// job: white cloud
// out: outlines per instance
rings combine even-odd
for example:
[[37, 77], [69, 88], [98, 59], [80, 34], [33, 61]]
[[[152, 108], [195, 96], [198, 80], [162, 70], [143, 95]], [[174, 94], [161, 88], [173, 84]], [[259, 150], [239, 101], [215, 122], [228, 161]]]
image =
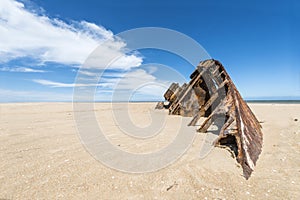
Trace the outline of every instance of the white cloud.
[[[93, 86], [102, 87], [107, 89], [124, 90], [131, 90], [139, 86], [150, 82], [154, 82], [157, 81], [155, 77], [153, 75], [149, 74], [144, 70], [142, 69], [138, 69], [127, 73], [122, 73], [121, 77], [121, 73], [110, 73], [111, 77], [103, 77], [100, 79], [100, 83], [95, 83], [95, 79], [86, 79], [82, 80], [80, 79], [79, 78], [78, 83], [65, 83], [48, 80], [42, 79], [33, 79], [32, 81], [39, 84], [51, 87], [56, 87], [67, 88], [74, 87]], [[91, 72], [87, 71], [82, 71], [81, 73], [88, 76], [91, 76], [95, 75]], [[112, 75], [116, 74], [116, 76]]]
[[8, 67], [2, 67], [1, 66], [0, 71], [7, 72], [15, 72], [30, 73], [42, 73], [49, 72], [45, 70], [31, 69], [33, 68], [21, 67], [16, 67], [12, 68]]
[[108, 85], [107, 83], [96, 84], [90, 83], [92, 84], [83, 84], [67, 83], [57, 82], [48, 80], [40, 79], [33, 79], [32, 81], [39, 84], [51, 87], [61, 88], [65, 88], [82, 87], [96, 87], [94, 86], [98, 87], [99, 86], [104, 87]]
[[35, 79], [31, 81], [33, 81], [33, 82], [43, 85], [53, 87], [73, 87], [76, 85], [72, 83], [64, 83], [52, 81], [41, 79]]
[[[135, 100], [149, 100], [149, 97], [153, 99], [158, 99], [162, 98], [162, 95], [169, 86], [171, 81], [158, 80], [154, 75], [148, 73], [143, 69], [135, 69], [135, 70], [125, 73], [124, 72], [120, 73], [119, 72], [115, 73], [109, 72], [108, 74], [111, 76], [102, 76], [99, 83], [95, 83], [95, 80], [89, 79], [79, 80], [77, 84], [73, 83], [68, 83], [56, 82], [48, 80], [40, 79], [35, 79], [31, 81], [43, 85], [55, 88], [58, 87], [62, 88], [83, 87], [98, 87], [96, 97], [100, 95], [101, 96], [100, 100], [105, 97], [105, 100], [112, 100], [119, 101], [128, 100], [128, 97], [133, 95]], [[88, 72], [84, 71], [83, 74], [86, 75], [93, 75]]]
[[126, 43], [118, 38], [113, 39], [115, 40], [107, 40], [97, 47], [97, 48], [93, 53], [89, 55], [88, 59], [85, 61], [84, 65], [84, 69], [118, 69], [127, 71], [133, 68], [141, 66], [142, 61], [144, 60], [142, 58], [135, 55], [127, 55], [124, 53], [126, 45]]
[[157, 67], [155, 66], [148, 66], [147, 71], [148, 69], [148, 73], [152, 74], [157, 71]]
[[26, 91], [2, 89], [0, 87], [0, 94], [1, 92], [0, 98], [0, 102], [13, 102], [40, 101], [72, 101], [72, 93], [59, 93], [53, 92], [39, 91], [29, 90], [31, 91]]
[[116, 85], [115, 89], [124, 90], [131, 90], [136, 88], [147, 83], [156, 81], [156, 78], [152, 75], [147, 73], [145, 70], [141, 69], [139, 69], [129, 72], [122, 77], [116, 84]]
[[[24, 4], [13, 0], [0, 0], [0, 31], [1, 35], [0, 40], [0, 62], [6, 62], [17, 58], [26, 57], [30, 57], [45, 62], [50, 61], [65, 64], [82, 64], [92, 51], [101, 43], [108, 40], [109, 47], [106, 47], [111, 50], [105, 53], [122, 57], [119, 62], [115, 64], [115, 67], [121, 69], [127, 69], [141, 65], [142, 59], [134, 55], [125, 55], [122, 50], [126, 44], [114, 38], [113, 33], [103, 27], [85, 21], [68, 24], [58, 19], [53, 19], [47, 16], [38, 14], [28, 10], [24, 6]], [[97, 62], [97, 65], [92, 65], [94, 66], [103, 68], [101, 62]], [[104, 57], [98, 57], [97, 61], [101, 60]]]
[[[51, 87], [71, 88], [72, 87], [86, 87], [91, 86], [95, 87], [100, 87], [103, 89], [117, 90], [128, 91], [132, 91], [138, 89], [139, 87], [143, 87], [148, 84], [155, 85], [153, 86], [147, 86], [147, 88], [155, 88], [156, 91], [158, 87], [166, 86], [167, 88], [171, 82], [169, 81], [158, 80], [156, 77], [142, 69], [138, 69], [125, 73], [108, 73], [109, 76], [102, 76], [99, 83], [95, 83], [95, 79], [85, 79], [80, 76], [77, 83], [65, 83], [42, 79], [33, 79], [32, 81], [39, 84]], [[89, 76], [93, 76], [93, 72], [83, 71], [82, 74]], [[151, 90], [147, 90], [146, 93], [151, 93]]]
[[98, 74], [94, 73], [96, 72], [92, 72], [88, 70], [79, 70], [78, 73], [82, 74], [82, 75], [94, 77]]
[[116, 80], [113, 87], [114, 96], [114, 100], [119, 101], [125, 101], [129, 100], [128, 98], [129, 96], [131, 100], [149, 100], [149, 98], [154, 99], [161, 99], [163, 94], [168, 87], [169, 87], [170, 83], [169, 81], [161, 80], [157, 79], [156, 77], [142, 69], [138, 69], [127, 73], [121, 78]]
[[[72, 72], [79, 72], [79, 81], [77, 84], [73, 83], [67, 83], [50, 80], [46, 78], [32, 79], [34, 83], [53, 88], [72, 88], [76, 86], [83, 87], [98, 87], [97, 91], [108, 95], [104, 98], [108, 99], [113, 92], [118, 91], [131, 92], [138, 89], [137, 93], [155, 96], [161, 96], [163, 92], [160, 85], [169, 83], [159, 80], [151, 74], [158, 69], [154, 67], [147, 70], [139, 68], [143, 61], [142, 57], [137, 54], [125, 54], [126, 42], [114, 36], [112, 32], [103, 27], [86, 21], [67, 23], [61, 20], [48, 17], [27, 9], [24, 4], [15, 0], [0, 0], [0, 63], [4, 63], [16, 59], [28, 57], [36, 63], [47, 64], [47, 62], [54, 62], [73, 67]], [[37, 100], [47, 99], [60, 100], [67, 100], [71, 99], [70, 95], [59, 95], [55, 93], [51, 93], [35, 91], [22, 91], [0, 90], [3, 94], [7, 94], [10, 98], [20, 99], [24, 96]], [[1, 67], [0, 71], [15, 72], [34, 72], [38, 73], [47, 72], [46, 70], [24, 67]], [[94, 83], [95, 79], [99, 73], [104, 71], [107, 67], [114, 72], [104, 73], [99, 83]], [[84, 64], [81, 70], [74, 69], [74, 65], [79, 67]], [[110, 66], [106, 66], [108, 62]]]

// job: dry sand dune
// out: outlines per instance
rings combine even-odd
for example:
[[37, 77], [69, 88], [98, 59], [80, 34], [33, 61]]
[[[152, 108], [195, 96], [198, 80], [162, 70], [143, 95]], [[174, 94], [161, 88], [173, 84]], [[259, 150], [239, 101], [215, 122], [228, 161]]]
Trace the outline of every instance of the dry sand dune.
[[[200, 148], [205, 138], [205, 134], [198, 132], [191, 147], [181, 158], [171, 165], [156, 172], [140, 174], [132, 174], [116, 171], [105, 166], [91, 156], [82, 145], [78, 136], [71, 103], [20, 103], [16, 104], [0, 104], [0, 199], [300, 199], [300, 104], [250, 104], [251, 108], [262, 123], [264, 138], [263, 150], [254, 172], [248, 181], [242, 177], [242, 170], [226, 149], [214, 148], [208, 156], [203, 159], [199, 159]], [[98, 103], [95, 107], [96, 118], [102, 123], [103, 130], [111, 143], [128, 152], [145, 153], [160, 149], [172, 141], [181, 119], [177, 116], [167, 116], [165, 129], [159, 134], [152, 138], [141, 140], [137, 140], [123, 134], [113, 120], [110, 104]], [[149, 110], [154, 109], [155, 103], [132, 103], [129, 110], [132, 121], [140, 127], [144, 127], [150, 124]]]

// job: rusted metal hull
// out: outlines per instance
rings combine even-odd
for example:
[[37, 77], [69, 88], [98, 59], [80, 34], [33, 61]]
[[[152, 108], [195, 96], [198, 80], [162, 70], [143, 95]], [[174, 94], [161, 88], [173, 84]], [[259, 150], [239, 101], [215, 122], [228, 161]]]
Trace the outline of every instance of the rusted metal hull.
[[250, 177], [260, 153], [261, 153], [263, 136], [261, 130], [261, 126], [253, 113], [241, 96], [228, 74], [220, 62], [212, 59], [200, 62], [195, 71], [190, 76], [191, 80], [180, 87], [177, 83], [173, 83], [164, 95], [165, 99], [170, 103], [166, 106], [161, 101], [157, 106], [158, 109], [166, 108], [169, 109], [169, 114], [187, 116], [193, 117], [190, 126], [195, 126], [201, 117], [206, 117], [206, 120], [200, 125], [199, 132], [206, 132], [212, 124], [217, 124], [219, 133], [219, 138], [215, 141], [215, 145], [228, 146], [234, 154], [238, 163], [240, 163], [243, 169], [244, 176], [247, 180]]

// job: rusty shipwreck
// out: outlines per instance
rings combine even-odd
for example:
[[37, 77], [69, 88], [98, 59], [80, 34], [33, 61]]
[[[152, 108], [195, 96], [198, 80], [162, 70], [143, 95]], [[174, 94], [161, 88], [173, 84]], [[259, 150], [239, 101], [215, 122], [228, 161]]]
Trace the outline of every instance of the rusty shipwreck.
[[190, 81], [181, 86], [174, 82], [165, 93], [164, 97], [167, 102], [159, 102], [156, 107], [158, 109], [169, 109], [169, 114], [193, 117], [188, 126], [195, 126], [201, 117], [205, 117], [205, 121], [199, 125], [198, 132], [206, 132], [212, 124], [219, 123], [218, 138], [214, 141], [214, 145], [229, 147], [238, 162], [242, 167], [244, 176], [247, 180], [250, 176], [261, 152], [263, 137], [260, 124], [256, 117], [241, 96], [233, 82], [223, 66], [219, 61], [211, 59], [200, 62], [195, 71], [190, 76]]

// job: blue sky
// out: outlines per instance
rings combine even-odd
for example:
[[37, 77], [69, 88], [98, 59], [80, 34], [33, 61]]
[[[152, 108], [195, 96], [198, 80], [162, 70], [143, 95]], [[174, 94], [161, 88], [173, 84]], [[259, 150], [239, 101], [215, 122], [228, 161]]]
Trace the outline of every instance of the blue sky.
[[[178, 31], [192, 38], [204, 47], [211, 57], [221, 61], [231, 76], [244, 98], [249, 99], [300, 99], [300, 4], [297, 0], [277, 1], [175, 1], [164, 0], [141, 1], [135, 0], [128, 1], [116, 0], [105, 1], [99, 0], [66, 0], [62, 1], [56, 0], [0, 0], [0, 102], [46, 101], [71, 101], [73, 96], [73, 87], [78, 70], [85, 60], [97, 46], [107, 40], [111, 41], [112, 49], [111, 54], [121, 55], [121, 59], [110, 69], [106, 71], [96, 93], [96, 100], [110, 100], [116, 83], [122, 83], [122, 90], [132, 91], [147, 82], [152, 84], [139, 89], [133, 96], [131, 100], [161, 100], [165, 88], [160, 85], [167, 85], [174, 81], [184, 81], [193, 70], [193, 66], [180, 57], [164, 51], [152, 49], [145, 49], [129, 54], [122, 51], [126, 45], [126, 41], [119, 42], [114, 35], [126, 30], [143, 27], [162, 27]], [[91, 78], [100, 71], [86, 71], [82, 71], [87, 77]], [[170, 66], [170, 69], [162, 66]]]

